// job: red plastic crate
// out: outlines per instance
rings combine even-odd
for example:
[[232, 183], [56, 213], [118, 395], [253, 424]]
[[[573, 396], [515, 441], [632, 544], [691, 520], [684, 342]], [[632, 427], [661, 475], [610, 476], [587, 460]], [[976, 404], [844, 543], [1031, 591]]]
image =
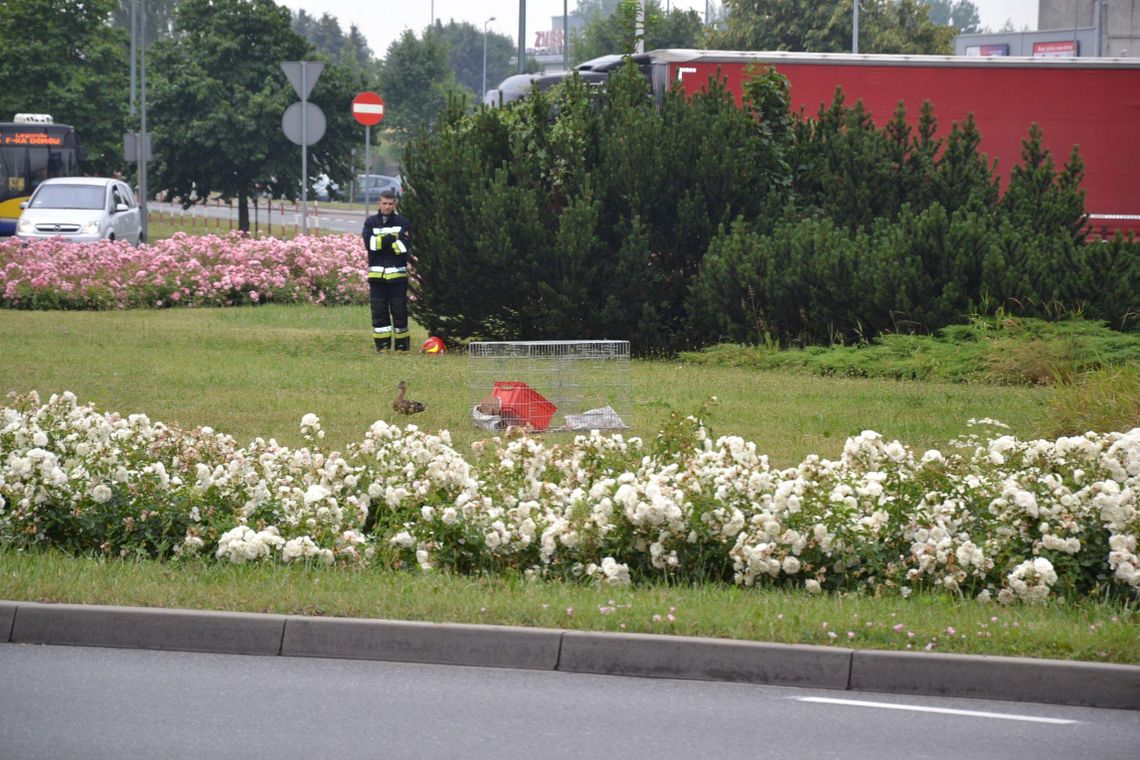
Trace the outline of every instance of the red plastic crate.
[[540, 431], [547, 429], [557, 407], [525, 383], [505, 381], [494, 382], [493, 396], [499, 399], [501, 412], [505, 418], [514, 417]]

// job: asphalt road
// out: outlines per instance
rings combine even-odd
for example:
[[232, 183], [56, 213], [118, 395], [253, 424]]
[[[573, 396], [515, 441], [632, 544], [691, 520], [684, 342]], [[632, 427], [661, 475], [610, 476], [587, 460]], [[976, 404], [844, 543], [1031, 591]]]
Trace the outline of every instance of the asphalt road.
[[0, 757], [4, 760], [240, 757], [285, 760], [289, 758], [510, 758], [733, 759], [780, 758], [906, 760], [933, 758], [1068, 760], [1077, 757], [1130, 760], [1140, 747], [1140, 712], [1027, 703], [886, 695], [698, 681], [614, 677], [556, 672], [382, 662], [12, 644], [0, 644]]

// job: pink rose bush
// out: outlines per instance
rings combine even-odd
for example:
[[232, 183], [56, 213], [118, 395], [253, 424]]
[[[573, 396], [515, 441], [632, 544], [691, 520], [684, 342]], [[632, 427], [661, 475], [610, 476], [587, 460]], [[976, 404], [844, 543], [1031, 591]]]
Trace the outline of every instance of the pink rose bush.
[[177, 233], [169, 239], [135, 248], [122, 241], [77, 245], [55, 240], [34, 241], [27, 245], [13, 238], [0, 242], [1, 307], [23, 309], [110, 309], [249, 305], [268, 302], [285, 303], [364, 304], [368, 302], [362, 250], [357, 236], [301, 236], [292, 240], [252, 239], [238, 234], [195, 236]]
[[1140, 430], [1026, 442], [1002, 433], [973, 434], [921, 454], [871, 431], [850, 438], [836, 461], [810, 456], [793, 468], [775, 469], [752, 443], [731, 435], [714, 439], [696, 418], [678, 419], [653, 442], [594, 432], [557, 445], [531, 437], [478, 441], [469, 460], [451, 446], [450, 435], [376, 422], [343, 453], [324, 449], [319, 417], [308, 413], [300, 423], [307, 445], [294, 449], [260, 438], [244, 446], [213, 429], [178, 430], [139, 414], [101, 413], [67, 393], [43, 401], [33, 392], [0, 409], [0, 544], [11, 547], [56, 546], [72, 552], [220, 561], [445, 569], [458, 572], [520, 572], [530, 576], [617, 585], [655, 578], [800, 588], [807, 593], [850, 591], [909, 595], [922, 590], [1006, 603], [1111, 595], [1134, 599], [1140, 591]]

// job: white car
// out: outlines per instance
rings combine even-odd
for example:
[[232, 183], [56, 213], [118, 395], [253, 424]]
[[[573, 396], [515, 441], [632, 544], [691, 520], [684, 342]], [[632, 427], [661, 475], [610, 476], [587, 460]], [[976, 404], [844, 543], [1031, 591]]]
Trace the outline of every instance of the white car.
[[125, 182], [113, 178], [69, 177], [47, 179], [36, 188], [29, 200], [21, 204], [22, 212], [17, 223], [16, 237], [27, 240], [58, 237], [72, 242], [94, 242], [102, 240], [124, 240], [137, 247], [142, 235], [141, 212], [131, 189]]

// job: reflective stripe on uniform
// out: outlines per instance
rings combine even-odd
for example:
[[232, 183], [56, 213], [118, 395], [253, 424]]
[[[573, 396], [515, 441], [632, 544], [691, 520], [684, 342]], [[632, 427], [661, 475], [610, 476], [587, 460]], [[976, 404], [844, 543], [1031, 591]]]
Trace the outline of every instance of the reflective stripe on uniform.
[[386, 326], [382, 327], [374, 327], [373, 330], [374, 335], [386, 335], [392, 333], [394, 329], [392, 326]]
[[[372, 228], [372, 236], [369, 240], [369, 248], [373, 251], [379, 251], [383, 242], [383, 237], [390, 235], [397, 237], [403, 233], [403, 227], [397, 226], [392, 226], [388, 227], [382, 227]], [[403, 243], [397, 239], [393, 245], [396, 247], [399, 253], [405, 253], [407, 250], [399, 250], [404, 248]]]
[[410, 334], [407, 328], [402, 329], [404, 330], [395, 330], [393, 334], [397, 340], [403, 338], [408, 338]]
[[374, 266], [369, 268], [368, 273], [368, 279], [382, 279], [387, 280], [405, 278], [407, 277], [407, 267], [386, 267]]

